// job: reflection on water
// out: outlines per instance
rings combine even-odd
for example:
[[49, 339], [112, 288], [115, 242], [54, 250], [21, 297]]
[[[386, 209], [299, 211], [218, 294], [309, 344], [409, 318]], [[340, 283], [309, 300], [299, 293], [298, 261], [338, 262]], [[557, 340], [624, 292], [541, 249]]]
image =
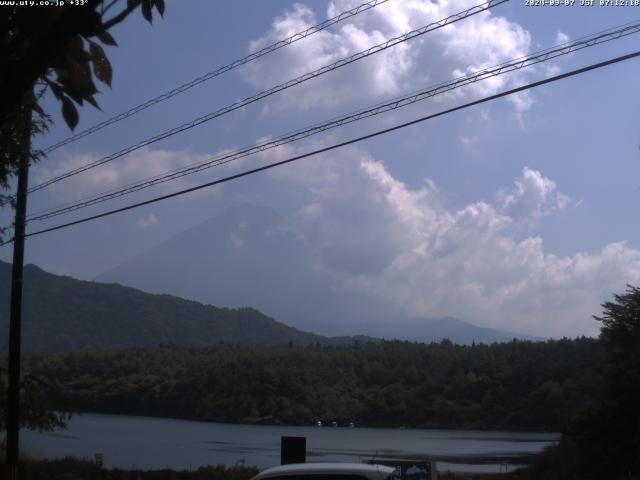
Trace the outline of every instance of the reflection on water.
[[67, 431], [48, 433], [23, 431], [21, 435], [22, 445], [32, 454], [53, 458], [68, 455], [91, 458], [98, 452], [104, 453], [104, 466], [143, 469], [171, 468], [178, 469], [193, 469], [205, 464], [252, 465], [264, 468], [280, 464], [280, 436], [306, 436], [309, 460], [318, 461], [360, 461], [383, 456], [418, 456], [429, 455], [452, 456], [458, 455], [513, 456], [536, 453], [558, 438], [557, 434], [539, 433], [357, 428], [258, 426], [223, 424], [143, 417], [91, 414], [85, 414], [72, 417]]

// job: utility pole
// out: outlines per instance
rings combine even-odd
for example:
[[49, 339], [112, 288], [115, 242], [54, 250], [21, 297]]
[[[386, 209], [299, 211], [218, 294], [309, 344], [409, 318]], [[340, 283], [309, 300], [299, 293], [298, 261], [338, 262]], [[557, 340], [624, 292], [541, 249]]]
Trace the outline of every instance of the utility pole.
[[13, 256], [10, 313], [9, 342], [8, 374], [7, 431], [6, 457], [8, 473], [7, 480], [18, 480], [19, 446], [20, 412], [20, 372], [22, 296], [25, 235], [27, 194], [28, 188], [28, 171], [31, 152], [31, 141], [32, 105], [29, 101], [24, 107], [24, 111], [20, 126], [22, 135], [18, 174], [18, 179], [16, 199], [15, 224], [13, 243]]

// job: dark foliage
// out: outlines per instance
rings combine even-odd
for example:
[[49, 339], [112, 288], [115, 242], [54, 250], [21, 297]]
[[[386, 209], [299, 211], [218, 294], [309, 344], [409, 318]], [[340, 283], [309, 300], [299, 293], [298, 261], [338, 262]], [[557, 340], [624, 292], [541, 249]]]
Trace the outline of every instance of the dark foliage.
[[67, 394], [67, 404], [80, 411], [159, 416], [227, 422], [284, 424], [311, 424], [318, 420], [372, 426], [395, 426], [496, 429], [560, 430], [573, 412], [582, 407], [591, 395], [597, 380], [593, 366], [601, 353], [595, 340], [583, 338], [537, 343], [516, 341], [505, 344], [458, 346], [447, 341], [429, 345], [404, 342], [387, 342], [339, 347], [245, 347], [224, 344], [206, 348], [171, 346], [100, 353], [80, 353], [57, 355], [32, 355], [25, 358], [25, 368], [31, 373], [58, 383]]
[[[48, 431], [66, 427], [65, 421], [72, 415], [62, 405], [64, 401], [60, 387], [54, 383], [37, 377], [31, 374], [23, 375], [20, 399], [22, 412], [21, 419], [21, 427], [34, 430]], [[6, 369], [0, 369], [0, 432], [6, 431], [6, 412], [8, 376]], [[54, 411], [49, 408], [52, 402], [57, 403], [61, 410]]]
[[[252, 467], [241, 467], [227, 468], [221, 465], [211, 466], [204, 466], [192, 471], [154, 470], [148, 471], [113, 469], [105, 469], [97, 467], [93, 462], [74, 458], [66, 458], [56, 460], [26, 461], [20, 464], [19, 478], [25, 480], [248, 480], [257, 474], [258, 470]], [[5, 480], [7, 476], [7, 469], [0, 465], [0, 480]]]
[[[111, 87], [112, 68], [101, 44], [115, 46], [115, 41], [107, 30], [125, 20], [136, 8], [141, 8], [142, 16], [151, 23], [154, 8], [162, 16], [164, 12], [164, 0], [83, 0], [82, 6], [69, 1], [61, 2], [60, 6], [45, 6], [26, 8], [17, 2], [14, 6], [4, 5], [0, 17], [0, 208], [8, 204], [14, 207], [14, 197], [1, 192], [9, 188], [10, 179], [16, 175], [23, 160], [30, 164], [42, 158], [43, 152], [31, 149], [31, 138], [47, 129], [51, 123], [50, 117], [39, 104], [39, 100], [49, 89], [60, 102], [63, 118], [72, 131], [80, 120], [76, 106], [81, 106], [86, 102], [99, 109], [95, 96], [98, 92], [94, 78]], [[6, 227], [0, 229], [0, 241], [6, 241]]]
[[[285, 345], [291, 342], [299, 345], [316, 344], [350, 344], [356, 339], [367, 340], [367, 337], [345, 337], [329, 338], [298, 330], [278, 322], [251, 308], [231, 309], [210, 306], [168, 295], [154, 295], [120, 285], [81, 281], [72, 278], [50, 274], [32, 265], [26, 265], [23, 293], [23, 352], [58, 352], [80, 350], [105, 350], [139, 346], [156, 346], [164, 343], [209, 345], [220, 342], [271, 345]], [[0, 351], [6, 349], [7, 343], [11, 265], [0, 261]]]
[[600, 380], [594, 389], [591, 401], [578, 410], [562, 433], [560, 443], [546, 450], [530, 468], [522, 474], [523, 479], [535, 479], [542, 478], [552, 480], [640, 479], [640, 288], [629, 286], [624, 294], [614, 296], [614, 301], [603, 304], [603, 315], [595, 318], [602, 323], [599, 342], [602, 353], [601, 360], [598, 364], [598, 376]]
[[[111, 66], [99, 42], [104, 45], [115, 46], [115, 41], [108, 30], [121, 22], [133, 11], [140, 7], [145, 20], [151, 22], [154, 7], [162, 16], [164, 12], [164, 0], [87, 0], [83, 6], [73, 5], [71, 1], [57, 7], [26, 8], [19, 6], [4, 6], [0, 25], [0, 124], [12, 121], [15, 112], [24, 104], [24, 100], [38, 83], [51, 89], [54, 95], [61, 101], [63, 117], [70, 128], [74, 128], [78, 121], [78, 113], [75, 105], [82, 105], [85, 101], [97, 107], [95, 96], [98, 91], [93, 80], [93, 76], [110, 87], [112, 75]], [[41, 108], [36, 101], [31, 107], [37, 112], [43, 113]]]

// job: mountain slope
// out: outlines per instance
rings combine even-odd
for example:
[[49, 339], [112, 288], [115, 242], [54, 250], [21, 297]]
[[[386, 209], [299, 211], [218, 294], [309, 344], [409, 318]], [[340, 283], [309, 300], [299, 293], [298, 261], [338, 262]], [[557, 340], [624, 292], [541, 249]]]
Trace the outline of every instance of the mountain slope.
[[162, 244], [97, 277], [97, 281], [120, 283], [154, 293], [167, 293], [209, 304], [233, 307], [251, 306], [284, 323], [305, 330], [323, 329], [322, 334], [349, 334], [368, 330], [372, 323], [389, 324], [397, 315], [392, 306], [382, 300], [355, 292], [347, 292], [330, 276], [315, 266], [306, 241], [276, 212], [267, 208], [247, 205], [232, 208], [192, 228], [178, 234]]
[[347, 290], [342, 282], [314, 264], [313, 252], [303, 236], [299, 234], [275, 211], [262, 207], [244, 205], [232, 208], [192, 228], [178, 234], [162, 244], [97, 277], [99, 281], [116, 282], [154, 293], [169, 293], [205, 303], [235, 307], [250, 305], [288, 325], [325, 334], [350, 334], [356, 332], [379, 337], [431, 342], [447, 338], [457, 343], [508, 341], [514, 338], [535, 339], [521, 334], [480, 327], [455, 319], [408, 318], [402, 310], [384, 299], [353, 288]]
[[[167, 343], [205, 345], [222, 341], [243, 344], [284, 345], [290, 342], [303, 345], [318, 343], [325, 345], [350, 344], [356, 339], [367, 341], [366, 337], [325, 337], [293, 328], [272, 319], [252, 308], [218, 308], [169, 295], [154, 295], [121, 285], [82, 281], [69, 277], [50, 274], [34, 265], [26, 265], [23, 298], [23, 350], [34, 352], [52, 352], [86, 350], [106, 350], [127, 347], [154, 346]], [[6, 350], [8, 343], [8, 325], [11, 265], [0, 261], [0, 350]]]

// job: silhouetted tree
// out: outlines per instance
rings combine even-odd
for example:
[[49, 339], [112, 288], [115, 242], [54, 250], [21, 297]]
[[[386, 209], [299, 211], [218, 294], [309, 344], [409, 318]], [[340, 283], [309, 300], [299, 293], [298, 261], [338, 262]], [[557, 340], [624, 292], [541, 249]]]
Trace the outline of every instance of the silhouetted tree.
[[[87, 102], [99, 109], [94, 95], [98, 93], [93, 76], [110, 87], [112, 78], [112, 68], [101, 44], [115, 46], [116, 42], [107, 30], [124, 21], [135, 9], [140, 8], [145, 19], [151, 23], [154, 8], [163, 16], [165, 0], [86, 0], [76, 1], [64, 0], [57, 6], [24, 6], [17, 2], [12, 6], [6, 5], [0, 6], [0, 190], [7, 190], [11, 177], [17, 174], [20, 165], [23, 161], [34, 162], [42, 156], [41, 152], [33, 151], [30, 146], [31, 137], [47, 129], [51, 119], [38, 103], [48, 88], [61, 103], [63, 119], [72, 131], [78, 123], [79, 117], [76, 106]], [[52, 428], [62, 423], [63, 417], [47, 410], [50, 395], [38, 394], [44, 384], [33, 377], [25, 377], [20, 390], [25, 393], [22, 419], [27, 427]], [[13, 196], [0, 194], [0, 207], [13, 202]], [[0, 396], [4, 401], [5, 381], [0, 377]], [[5, 232], [0, 227], [0, 241]], [[27, 380], [33, 383], [30, 387]]]
[[601, 325], [599, 344], [604, 354], [597, 368], [599, 374], [597, 388], [591, 399], [587, 399], [563, 432], [559, 444], [549, 449], [541, 455], [524, 478], [556, 480], [636, 479], [640, 479], [640, 288], [629, 286], [624, 294], [614, 295], [614, 301], [604, 303], [602, 316], [593, 316]]
[[[0, 189], [6, 189], [10, 178], [17, 173], [18, 161], [29, 148], [25, 144], [25, 118], [30, 119], [33, 111], [36, 121], [30, 134], [40, 133], [51, 121], [38, 102], [40, 98], [48, 88], [61, 103], [63, 118], [71, 130], [77, 125], [79, 117], [76, 105], [82, 105], [86, 102], [99, 109], [95, 96], [98, 92], [93, 77], [106, 85], [111, 86], [112, 67], [101, 45], [116, 46], [116, 40], [108, 33], [109, 29], [125, 20], [135, 9], [140, 8], [145, 19], [151, 23], [154, 8], [162, 15], [164, 11], [164, 0], [83, 0], [82, 6], [67, 0], [60, 6], [39, 6], [27, 7], [18, 5], [0, 7]], [[0, 208], [10, 200], [10, 196], [0, 194]], [[35, 151], [30, 156], [31, 163], [40, 157]]]
[[[110, 86], [112, 73], [110, 64], [100, 44], [115, 46], [116, 42], [107, 30], [123, 21], [132, 12], [140, 7], [146, 20], [152, 23], [152, 11], [155, 7], [162, 16], [164, 9], [164, 0], [85, 0], [81, 7], [69, 1], [58, 7], [39, 7], [27, 8], [18, 5], [1, 7], [3, 15], [0, 21], [0, 121], [4, 122], [13, 115], [38, 82], [51, 88], [55, 96], [61, 101], [64, 118], [70, 128], [74, 128], [79, 118], [74, 103], [81, 105], [86, 101], [97, 107], [94, 96], [97, 92], [91, 72], [102, 82]], [[36, 111], [41, 108], [35, 105]]]
[[602, 323], [600, 337], [605, 353], [603, 369], [604, 385], [601, 415], [605, 423], [604, 430], [607, 446], [607, 456], [602, 458], [619, 477], [631, 476], [640, 477], [640, 288], [629, 286], [624, 294], [614, 296], [614, 301], [603, 304], [603, 315], [594, 318]]
[[[65, 426], [65, 421], [71, 416], [71, 412], [65, 407], [66, 403], [62, 396], [60, 387], [50, 380], [44, 380], [32, 374], [26, 374], [22, 380], [21, 399], [22, 412], [21, 419], [21, 427], [40, 430], [51, 430]], [[5, 431], [6, 409], [7, 396], [3, 393], [0, 397], [0, 432]], [[0, 390], [4, 393], [7, 383], [7, 369], [0, 369]], [[59, 409], [55, 410], [49, 408], [53, 401]]]

